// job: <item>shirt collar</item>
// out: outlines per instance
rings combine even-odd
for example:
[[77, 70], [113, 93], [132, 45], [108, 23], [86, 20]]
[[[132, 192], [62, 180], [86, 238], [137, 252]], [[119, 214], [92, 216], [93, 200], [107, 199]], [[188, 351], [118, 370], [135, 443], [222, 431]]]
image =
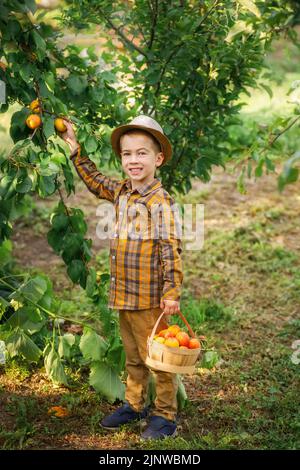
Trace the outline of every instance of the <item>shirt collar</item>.
[[138, 191], [140, 195], [144, 196], [149, 193], [157, 189], [162, 186], [161, 182], [158, 178], [154, 178], [154, 180], [150, 183], [146, 183], [140, 187], [135, 189], [136, 190], [132, 190], [131, 183], [130, 179], [125, 180], [125, 185], [130, 192]]

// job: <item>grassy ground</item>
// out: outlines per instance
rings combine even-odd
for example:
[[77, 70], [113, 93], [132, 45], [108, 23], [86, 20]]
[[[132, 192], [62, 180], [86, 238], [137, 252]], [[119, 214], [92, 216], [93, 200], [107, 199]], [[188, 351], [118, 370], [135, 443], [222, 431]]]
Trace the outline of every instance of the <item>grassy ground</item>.
[[[184, 250], [184, 292], [181, 308], [198, 334], [208, 335], [209, 345], [218, 351], [220, 360], [212, 370], [197, 368], [196, 374], [183, 377], [190, 402], [180, 414], [178, 421], [178, 437], [164, 441], [142, 442], [139, 437], [143, 423], [125, 427], [112, 435], [100, 429], [98, 423], [101, 417], [116, 407], [102, 400], [87, 386], [85, 373], [75, 369], [71, 371], [74, 382], [73, 389], [58, 388], [49, 383], [43, 370], [30, 370], [25, 364], [13, 362], [1, 369], [0, 384], [0, 445], [5, 448], [80, 449], [84, 448], [145, 449], [295, 449], [300, 447], [300, 405], [299, 388], [300, 368], [291, 362], [292, 342], [300, 337], [300, 323], [297, 315], [300, 297], [300, 243], [298, 233], [300, 218], [300, 199], [296, 185], [289, 186], [281, 196], [276, 191], [275, 176], [265, 176], [257, 182], [249, 182], [247, 195], [241, 195], [236, 190], [236, 177], [217, 170], [210, 184], [195, 183], [190, 195], [193, 201], [205, 203], [205, 242], [201, 252]], [[87, 307], [83, 295], [78, 288], [71, 290], [61, 261], [50, 251], [44, 261], [40, 259], [39, 269], [45, 270], [49, 266], [57, 295], [69, 300], [70, 308], [82, 314]], [[37, 243], [30, 244], [33, 222], [30, 229], [24, 225], [15, 230], [24, 247], [19, 249], [17, 239], [14, 244], [18, 261], [24, 268], [30, 264], [36, 244], [41, 252], [48, 219], [43, 222], [37, 213], [36, 218], [40, 223], [40, 233], [33, 234]], [[90, 206], [89, 221], [98, 202], [84, 191], [78, 193], [79, 207]], [[47, 410], [54, 405], [66, 406], [71, 414], [64, 418], [49, 417]], [[108, 247], [102, 246], [96, 252], [98, 267], [107, 267]]]

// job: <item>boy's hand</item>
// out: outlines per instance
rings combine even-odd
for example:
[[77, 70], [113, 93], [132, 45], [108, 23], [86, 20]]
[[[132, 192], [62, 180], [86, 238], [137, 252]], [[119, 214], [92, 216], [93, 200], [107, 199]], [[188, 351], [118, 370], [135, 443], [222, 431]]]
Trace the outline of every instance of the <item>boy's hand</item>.
[[63, 120], [64, 123], [67, 128], [68, 129], [64, 132], [57, 132], [58, 135], [69, 145], [71, 152], [72, 152], [80, 146], [76, 138], [76, 136], [72, 126], [69, 121]]
[[178, 313], [180, 309], [180, 302], [166, 299], [162, 299], [160, 303], [160, 308], [164, 310], [165, 315], [173, 315]]

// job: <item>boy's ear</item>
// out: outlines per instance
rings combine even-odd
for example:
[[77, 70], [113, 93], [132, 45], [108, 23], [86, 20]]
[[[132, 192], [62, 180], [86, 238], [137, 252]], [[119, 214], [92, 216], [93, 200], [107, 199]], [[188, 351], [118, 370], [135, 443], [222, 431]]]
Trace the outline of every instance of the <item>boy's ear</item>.
[[158, 168], [162, 166], [164, 159], [164, 154], [161, 152], [158, 154], [162, 157], [160, 162], [157, 166], [156, 164], [157, 168]]

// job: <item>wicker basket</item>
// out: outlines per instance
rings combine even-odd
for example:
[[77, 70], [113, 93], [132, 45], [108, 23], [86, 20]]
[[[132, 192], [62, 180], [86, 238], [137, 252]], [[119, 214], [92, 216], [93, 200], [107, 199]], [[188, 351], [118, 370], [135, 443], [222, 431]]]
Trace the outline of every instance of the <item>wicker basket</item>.
[[[195, 369], [195, 365], [202, 352], [202, 348], [192, 349], [187, 349], [173, 348], [153, 340], [159, 323], [164, 313], [163, 311], [153, 328], [152, 332], [147, 341], [147, 357], [145, 362], [151, 369], [182, 374], [192, 374]], [[179, 311], [180, 316], [186, 325], [192, 338], [196, 338], [194, 332], [181, 312]]]

